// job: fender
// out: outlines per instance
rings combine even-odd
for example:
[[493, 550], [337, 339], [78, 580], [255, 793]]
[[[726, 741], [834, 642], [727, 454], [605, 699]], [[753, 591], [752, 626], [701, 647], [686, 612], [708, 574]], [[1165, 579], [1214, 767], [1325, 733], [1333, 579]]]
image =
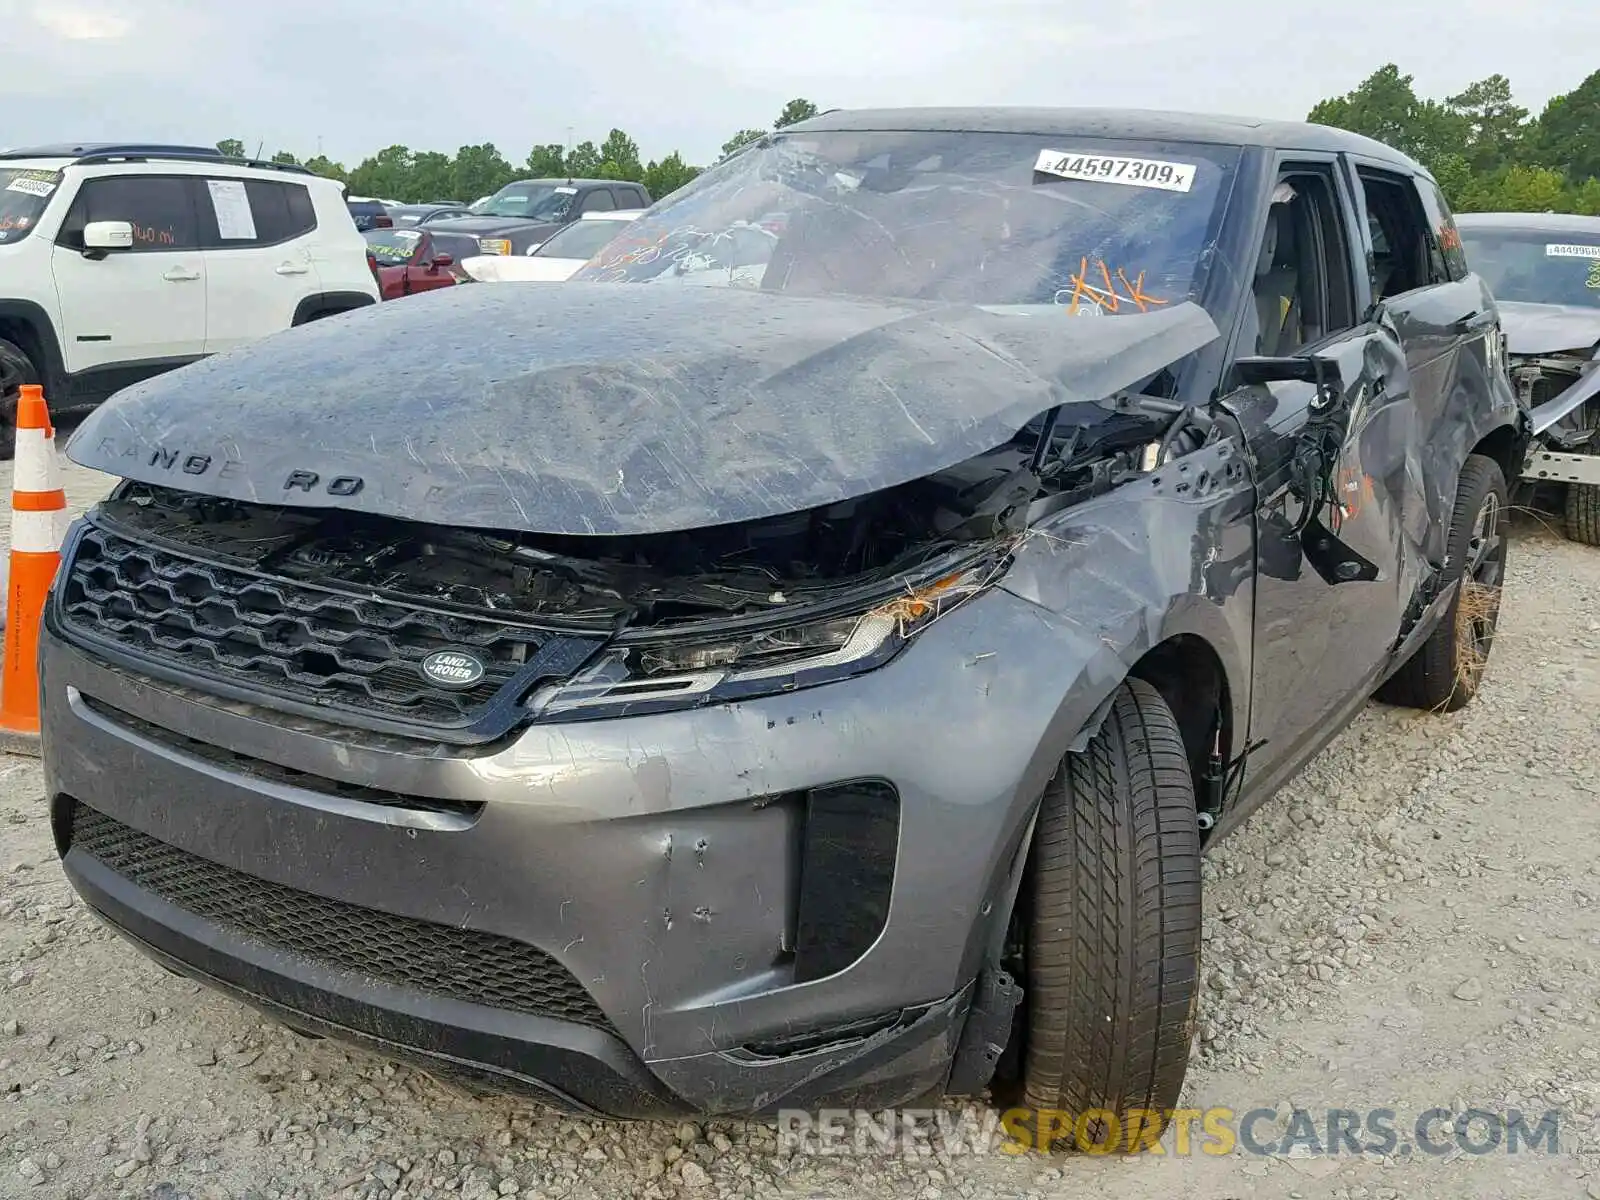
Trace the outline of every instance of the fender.
[[374, 297], [365, 293], [348, 291], [313, 293], [301, 300], [296, 309], [292, 321], [292, 326], [299, 326], [319, 317], [333, 315], [369, 306], [378, 303]]
[[40, 370], [47, 397], [52, 397], [61, 392], [65, 382], [65, 364], [53, 323], [45, 309], [35, 302], [15, 299], [0, 300], [0, 323], [9, 322], [25, 326], [34, 336], [38, 348], [42, 353], [43, 362], [35, 362], [35, 367]]

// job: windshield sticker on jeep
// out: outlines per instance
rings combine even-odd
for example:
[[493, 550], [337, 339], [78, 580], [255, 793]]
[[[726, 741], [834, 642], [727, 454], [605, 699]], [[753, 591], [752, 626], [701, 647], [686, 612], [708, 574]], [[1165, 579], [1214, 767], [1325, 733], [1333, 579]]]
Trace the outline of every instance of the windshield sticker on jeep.
[[1572, 244], [1546, 244], [1544, 253], [1549, 257], [1561, 257], [1600, 260], [1600, 246]]
[[1111, 270], [1103, 260], [1096, 260], [1092, 267], [1087, 257], [1082, 257], [1078, 272], [1070, 277], [1068, 287], [1057, 291], [1054, 297], [1054, 304], [1067, 307], [1069, 315], [1097, 315], [1117, 312], [1125, 305], [1142, 312], [1148, 312], [1151, 306], [1164, 306], [1170, 302], [1144, 293], [1145, 273], [1141, 272], [1131, 280], [1122, 267]]
[[20, 176], [11, 180], [7, 185], [6, 190], [41, 197], [49, 196], [55, 189], [56, 183], [45, 179], [41, 179], [25, 176]]
[[556, 194], [576, 194], [577, 190], [575, 187], [565, 186], [559, 186], [553, 189]]
[[1035, 172], [1065, 179], [1100, 182], [1188, 193], [1194, 184], [1197, 164], [1115, 155], [1100, 155], [1046, 149], [1040, 152], [1034, 168]]
[[1600, 261], [1595, 261], [1591, 265], [1585, 287], [1591, 290], [1600, 290]]

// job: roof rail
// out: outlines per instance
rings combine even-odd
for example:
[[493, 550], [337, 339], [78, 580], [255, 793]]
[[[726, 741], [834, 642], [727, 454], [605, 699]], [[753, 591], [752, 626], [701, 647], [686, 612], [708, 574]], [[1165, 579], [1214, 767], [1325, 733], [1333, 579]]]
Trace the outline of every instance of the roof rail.
[[20, 148], [0, 152], [0, 161], [42, 158], [70, 158], [75, 166], [122, 161], [167, 161], [217, 163], [309, 175], [315, 174], [299, 164], [278, 163], [250, 158], [226, 156], [213, 147], [142, 143], [90, 143], [74, 145], [57, 145]]
[[221, 157], [220, 151], [212, 147], [159, 143], [122, 143], [100, 142], [96, 143], [66, 143], [7, 149], [0, 157], [9, 159], [51, 157], [79, 159], [89, 155], [104, 154], [119, 156], [140, 156], [173, 154], [206, 155], [213, 158]]

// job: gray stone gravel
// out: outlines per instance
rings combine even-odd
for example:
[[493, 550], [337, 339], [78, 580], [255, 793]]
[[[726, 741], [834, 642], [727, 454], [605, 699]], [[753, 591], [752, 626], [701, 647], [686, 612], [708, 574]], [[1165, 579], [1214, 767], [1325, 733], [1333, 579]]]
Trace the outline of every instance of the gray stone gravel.
[[[158, 969], [100, 926], [73, 898], [52, 855], [37, 762], [0, 757], [0, 1194], [81, 1200], [478, 1200], [506, 1196], [572, 1200], [806, 1197], [973, 1200], [984, 1196], [1225, 1199], [1599, 1196], [1600, 977], [1600, 555], [1524, 525], [1517, 542], [1502, 632], [1480, 702], [1452, 717], [1372, 707], [1298, 778], [1207, 859], [1203, 1006], [1186, 1102], [1279, 1112], [1258, 1134], [1281, 1137], [1293, 1110], [1394, 1108], [1401, 1128], [1427, 1108], [1564, 1109], [1560, 1155], [1160, 1156], [1055, 1159], [935, 1152], [926, 1157], [823, 1157], [782, 1153], [773, 1126], [724, 1120], [627, 1125], [572, 1119], [504, 1098], [475, 1098], [421, 1073], [333, 1043], [305, 1040], [243, 1007]], [[948, 1105], [948, 1118], [980, 1119], [979, 1105]], [[74, 479], [76, 499], [99, 480]]]

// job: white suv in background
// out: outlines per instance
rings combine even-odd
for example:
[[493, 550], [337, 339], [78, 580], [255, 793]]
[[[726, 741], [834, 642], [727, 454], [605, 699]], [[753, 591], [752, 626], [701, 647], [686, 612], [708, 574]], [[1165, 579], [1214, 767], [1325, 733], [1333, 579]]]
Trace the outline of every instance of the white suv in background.
[[53, 411], [89, 408], [131, 383], [289, 327], [378, 302], [379, 293], [362, 238], [346, 208], [341, 184], [292, 166], [226, 158], [213, 149], [180, 146], [103, 144], [0, 151], [0, 389], [17, 378], [43, 384]]

